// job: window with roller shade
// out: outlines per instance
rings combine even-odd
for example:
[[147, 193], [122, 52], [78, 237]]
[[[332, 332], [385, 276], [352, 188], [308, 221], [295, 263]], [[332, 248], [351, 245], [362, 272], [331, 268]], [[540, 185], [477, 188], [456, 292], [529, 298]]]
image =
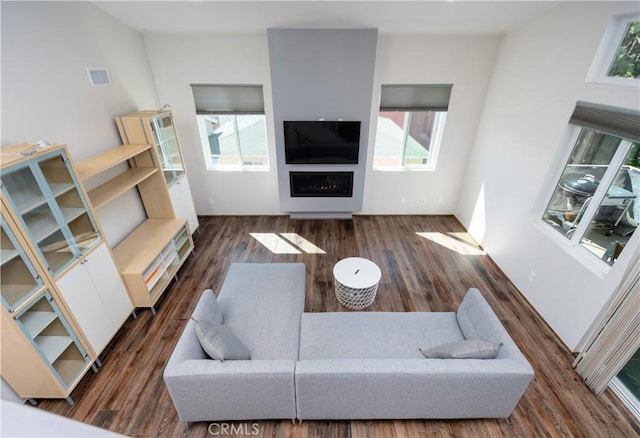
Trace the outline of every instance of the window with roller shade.
[[380, 105], [378, 116], [373, 165], [375, 170], [388, 170], [410, 168], [429, 170], [435, 170], [437, 159], [446, 119], [452, 87], [452, 84], [430, 84], [426, 85], [382, 85]]
[[263, 169], [268, 169], [269, 165], [263, 93], [262, 85], [230, 85], [208, 84], [191, 84], [201, 139], [203, 153], [208, 170]]
[[582, 102], [578, 102], [570, 120], [574, 128], [571, 153], [557, 182], [542, 216], [543, 221], [560, 235], [565, 237], [568, 245], [582, 248], [609, 264], [613, 264], [623, 250], [626, 243], [637, 228], [640, 217], [640, 112]]

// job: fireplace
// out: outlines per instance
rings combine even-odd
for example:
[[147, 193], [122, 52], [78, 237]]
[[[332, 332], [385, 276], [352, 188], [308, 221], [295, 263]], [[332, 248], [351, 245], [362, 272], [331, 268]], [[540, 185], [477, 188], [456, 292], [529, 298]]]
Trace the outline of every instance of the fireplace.
[[352, 197], [353, 189], [353, 180], [354, 172], [289, 172], [290, 178], [290, 191], [291, 197]]

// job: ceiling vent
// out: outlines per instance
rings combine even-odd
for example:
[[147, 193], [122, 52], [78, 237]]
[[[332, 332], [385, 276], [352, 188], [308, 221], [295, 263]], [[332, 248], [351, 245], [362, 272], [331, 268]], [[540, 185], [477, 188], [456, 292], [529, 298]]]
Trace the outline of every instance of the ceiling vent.
[[96, 86], [111, 85], [111, 81], [107, 70], [98, 68], [94, 69], [87, 69], [90, 79], [91, 85]]

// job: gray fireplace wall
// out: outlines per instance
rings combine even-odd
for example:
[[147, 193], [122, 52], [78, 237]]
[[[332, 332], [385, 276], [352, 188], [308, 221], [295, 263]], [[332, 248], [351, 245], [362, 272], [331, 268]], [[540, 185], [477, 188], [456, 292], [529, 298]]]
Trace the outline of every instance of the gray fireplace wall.
[[[369, 135], [377, 38], [377, 29], [274, 29], [267, 30], [272, 91], [280, 206], [281, 210], [294, 216], [338, 217], [361, 211], [363, 203], [364, 183], [367, 157], [369, 146]], [[318, 120], [328, 120], [361, 121], [360, 147], [358, 164], [350, 165], [286, 164], [284, 153], [283, 120]], [[290, 196], [289, 171], [354, 171], [353, 197], [348, 198], [294, 198]]]

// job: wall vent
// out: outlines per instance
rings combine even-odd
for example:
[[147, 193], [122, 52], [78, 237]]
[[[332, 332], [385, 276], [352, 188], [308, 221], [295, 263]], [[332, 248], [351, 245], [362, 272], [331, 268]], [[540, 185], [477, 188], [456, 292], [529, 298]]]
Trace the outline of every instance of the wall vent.
[[110, 85], [111, 81], [107, 69], [97, 68], [94, 69], [90, 68], [87, 71], [89, 75], [91, 84], [93, 86], [97, 86]]

